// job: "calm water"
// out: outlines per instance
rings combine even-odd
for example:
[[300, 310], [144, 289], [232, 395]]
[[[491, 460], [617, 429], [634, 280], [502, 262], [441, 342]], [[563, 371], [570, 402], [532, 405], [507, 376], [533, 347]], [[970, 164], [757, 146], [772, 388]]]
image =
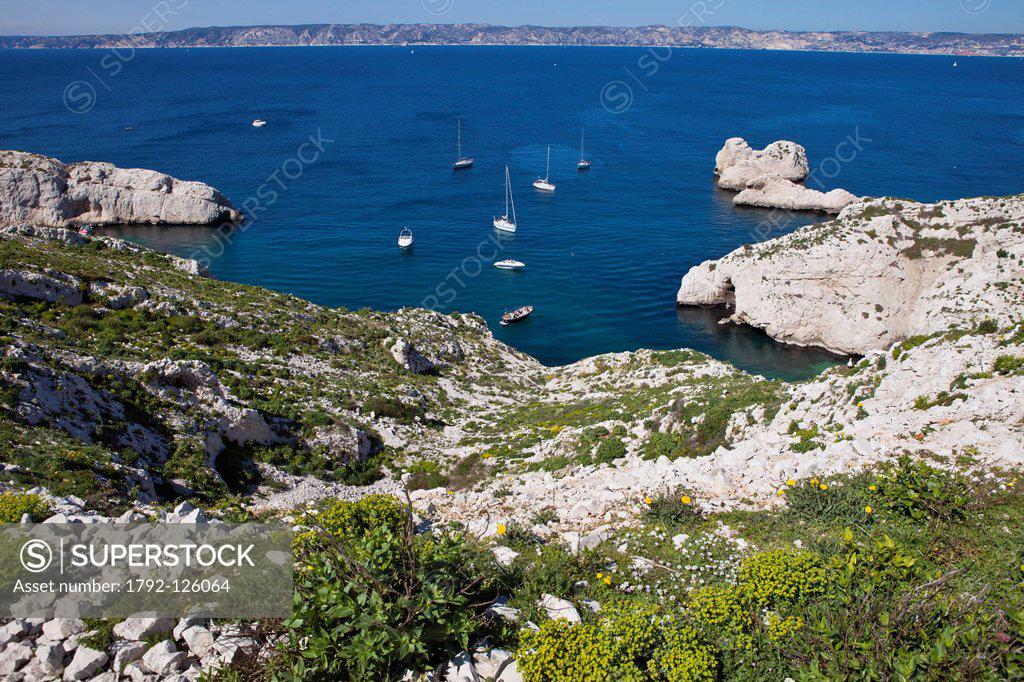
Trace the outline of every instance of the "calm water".
[[[200, 258], [213, 250], [212, 269], [218, 277], [284, 290], [325, 305], [387, 309], [438, 302], [441, 310], [475, 311], [487, 318], [498, 337], [554, 365], [602, 352], [641, 348], [693, 347], [750, 370], [791, 378], [807, 376], [831, 361], [823, 352], [782, 347], [756, 332], [717, 327], [718, 311], [677, 311], [673, 300], [681, 276], [693, 265], [755, 240], [768, 212], [733, 208], [730, 195], [713, 189], [713, 156], [726, 138], [738, 134], [759, 145], [784, 137], [804, 144], [814, 166], [826, 160], [818, 173], [826, 187], [843, 186], [858, 194], [906, 196], [923, 200], [1021, 192], [1024, 133], [1024, 60], [994, 59], [934, 57], [600, 48], [398, 47], [142, 51], [117, 55], [102, 51], [0, 51], [0, 148], [26, 149], [71, 161], [90, 159], [153, 169], [213, 184], [238, 203], [259, 201], [259, 218], [220, 247], [206, 228], [128, 229], [119, 232], [158, 248]], [[511, 165], [520, 232], [497, 241], [489, 221], [501, 209], [503, 166]], [[601, 89], [616, 79], [631, 87], [632, 105], [619, 114], [602, 107]], [[477, 159], [471, 171], [451, 172], [456, 114], [463, 117], [464, 151]], [[527, 303], [537, 306], [532, 320], [508, 329], [496, 325], [504, 308]], [[554, 195], [540, 195], [529, 184], [544, 168], [545, 145], [551, 144]], [[68, 92], [72, 106], [84, 106], [90, 86], [96, 93], [94, 109], [74, 114], [63, 105], [64, 90], [74, 81], [85, 81]], [[579, 128], [586, 128], [590, 172], [576, 173]], [[515, 258], [529, 264], [524, 273], [500, 272], [489, 265], [495, 258]], [[403, 224], [415, 230], [415, 249], [402, 255], [394, 243]], [[627, 88], [617, 83], [605, 91], [613, 109], [627, 102]], [[326, 138], [321, 153], [307, 145], [300, 154], [312, 164], [291, 161], [309, 136]], [[777, 227], [787, 232], [815, 218], [803, 216]], [[248, 125], [256, 116], [270, 121], [262, 130]]]

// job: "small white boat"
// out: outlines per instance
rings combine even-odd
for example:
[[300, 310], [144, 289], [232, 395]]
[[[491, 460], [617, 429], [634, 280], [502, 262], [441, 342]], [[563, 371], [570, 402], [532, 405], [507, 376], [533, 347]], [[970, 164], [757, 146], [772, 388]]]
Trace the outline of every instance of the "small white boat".
[[406, 227], [402, 229], [398, 238], [398, 246], [403, 249], [411, 247], [413, 244], [413, 233]]
[[505, 165], [505, 211], [503, 215], [499, 217], [495, 217], [492, 222], [495, 229], [502, 231], [514, 233], [517, 229], [515, 213], [514, 200], [512, 194], [508, 165]]
[[453, 169], [456, 170], [467, 169], [473, 167], [474, 159], [470, 157], [463, 157], [461, 150], [461, 120], [457, 117], [457, 131], [456, 154], [456, 159], [453, 165]]
[[589, 169], [591, 165], [591, 161], [584, 158], [584, 133], [582, 128], [581, 130], [580, 153], [580, 157], [577, 166], [580, 171]]
[[261, 128], [267, 125], [267, 122], [261, 119], [255, 119], [252, 123], [253, 128], [254, 127]]
[[525, 268], [525, 263], [511, 259], [506, 259], [494, 263], [494, 266], [499, 269], [510, 270], [519, 270]]
[[543, 179], [538, 178], [532, 183], [535, 188], [543, 191], [554, 192], [557, 187], [549, 181], [550, 173], [550, 144], [547, 149], [547, 159], [546, 174]]
[[957, 68], [958, 67], [958, 63], [955, 61], [954, 60], [953, 67], [953, 68]]

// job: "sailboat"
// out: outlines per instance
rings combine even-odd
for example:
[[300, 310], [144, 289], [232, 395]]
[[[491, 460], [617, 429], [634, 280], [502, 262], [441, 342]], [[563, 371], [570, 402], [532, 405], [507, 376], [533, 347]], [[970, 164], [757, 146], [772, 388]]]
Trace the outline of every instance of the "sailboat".
[[453, 170], [467, 169], [472, 167], [474, 162], [474, 158], [466, 158], [462, 156], [461, 145], [461, 119], [457, 117], [457, 132], [456, 155], [456, 159], [453, 165]]
[[584, 133], [582, 128], [581, 130], [580, 153], [580, 158], [578, 162], [577, 166], [580, 171], [589, 169], [591, 165], [591, 161], [584, 158]]
[[517, 228], [514, 203], [512, 193], [508, 166], [506, 164], [505, 169], [505, 213], [500, 217], [493, 218], [493, 225], [495, 229], [507, 232], [515, 232]]
[[398, 240], [399, 247], [403, 249], [411, 247], [413, 244], [413, 234], [408, 227], [404, 227], [400, 233]]
[[556, 186], [549, 182], [550, 172], [550, 144], [547, 149], [547, 159], [546, 174], [543, 179], [538, 178], [533, 182], [533, 186], [537, 189], [551, 192], [555, 191]]

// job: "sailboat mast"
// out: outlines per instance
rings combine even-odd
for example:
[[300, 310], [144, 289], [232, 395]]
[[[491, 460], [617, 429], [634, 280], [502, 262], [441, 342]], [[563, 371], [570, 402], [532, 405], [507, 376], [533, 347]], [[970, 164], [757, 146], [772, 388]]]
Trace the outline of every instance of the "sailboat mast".
[[546, 172], [545, 181], [549, 180], [550, 172], [550, 144], [547, 148], [547, 155]]
[[514, 226], [517, 222], [515, 214], [514, 199], [512, 195], [511, 184], [508, 169], [506, 165], [506, 181], [508, 189], [508, 194], [509, 200], [511, 204], [512, 216], [512, 222]]
[[504, 190], [505, 206], [505, 210], [504, 214], [506, 218], [509, 216], [509, 193], [510, 187], [508, 166], [506, 164], [505, 171], [505, 185]]
[[457, 117], [457, 148], [456, 161], [462, 160], [461, 149], [461, 121], [459, 117]]
[[581, 129], [581, 133], [580, 154], [580, 161], [584, 161], [584, 133], [583, 129]]

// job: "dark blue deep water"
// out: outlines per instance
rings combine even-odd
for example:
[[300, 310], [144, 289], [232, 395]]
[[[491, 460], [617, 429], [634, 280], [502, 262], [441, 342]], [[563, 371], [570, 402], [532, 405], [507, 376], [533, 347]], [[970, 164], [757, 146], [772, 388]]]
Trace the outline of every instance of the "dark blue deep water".
[[[126, 229], [114, 231], [161, 249], [201, 258], [212, 252], [211, 266], [217, 277], [280, 289], [325, 305], [387, 309], [438, 302], [441, 310], [476, 311], [489, 321], [498, 337], [553, 365], [612, 350], [691, 347], [754, 371], [790, 378], [808, 376], [833, 360], [821, 352], [783, 347], [750, 330], [718, 327], [719, 311], [677, 311], [673, 301], [680, 278], [692, 265], [763, 237], [767, 211], [733, 208], [730, 195], [713, 189], [713, 158], [725, 139], [739, 134], [759, 146], [783, 137], [803, 143], [824, 187], [929, 200], [1024, 191], [1024, 60], [957, 58], [906, 56], [606, 48], [354, 47], [137, 51], [0, 51], [0, 148], [25, 149], [69, 161], [104, 160], [212, 183], [238, 204], [258, 205], [258, 218], [223, 241], [204, 228]], [[495, 246], [490, 220], [501, 207], [503, 166], [510, 164], [521, 229]], [[451, 170], [456, 114], [462, 116], [465, 151], [476, 158], [475, 169], [455, 174]], [[554, 196], [539, 195], [529, 184], [544, 167], [545, 145], [552, 144]], [[496, 325], [504, 308], [527, 303], [537, 306], [532, 320], [508, 329]], [[585, 128], [593, 170], [578, 175], [575, 165], [580, 127]], [[500, 256], [527, 262], [524, 273], [499, 272], [489, 265], [500, 246]], [[394, 243], [403, 224], [415, 230], [415, 249], [402, 255]], [[774, 235], [818, 218], [803, 216], [776, 225]], [[270, 121], [262, 130], [249, 126], [256, 116]], [[322, 137], [323, 152], [302, 143]]]

